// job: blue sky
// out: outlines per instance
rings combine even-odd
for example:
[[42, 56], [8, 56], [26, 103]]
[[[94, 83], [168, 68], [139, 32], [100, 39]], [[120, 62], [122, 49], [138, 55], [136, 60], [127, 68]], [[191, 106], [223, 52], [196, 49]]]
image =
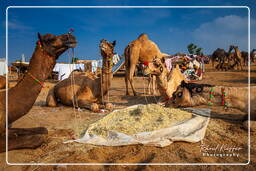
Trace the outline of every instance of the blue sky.
[[[129, 42], [137, 38], [140, 33], [147, 33], [152, 41], [157, 43], [161, 51], [166, 53], [173, 54], [179, 52], [183, 52], [187, 53], [187, 45], [192, 42], [203, 48], [204, 53], [211, 54], [216, 48], [220, 47], [227, 50], [230, 44], [238, 45], [241, 50], [247, 50], [248, 43], [247, 36], [248, 10], [245, 8], [220, 8], [222, 9], [202, 8], [191, 9], [185, 8], [127, 8], [66, 8], [10, 8], [8, 11], [8, 19], [9, 63], [21, 58], [21, 54], [25, 54], [27, 61], [32, 54], [37, 40], [37, 32], [44, 34], [48, 33], [57, 34], [62, 34], [67, 32], [71, 28], [75, 29], [74, 35], [77, 37], [79, 43], [75, 50], [75, 55], [80, 59], [99, 59], [100, 57], [98, 45], [100, 40], [104, 38], [110, 41], [117, 40], [116, 52], [122, 55], [125, 47]], [[126, 5], [130, 6], [137, 5], [161, 5], [180, 6], [189, 5], [199, 5], [207, 6], [212, 5], [216, 6], [223, 5], [245, 5], [251, 7], [251, 49], [256, 47], [256, 22], [255, 7], [256, 5], [254, 1], [212, 1], [214, 0], [192, 2], [190, 1], [184, 1], [180, 2], [164, 0], [156, 2], [144, 1], [103, 1], [86, 1], [86, 4], [81, 1], [72, 1], [70, 2], [50, 0], [52, 1], [26, 1], [26, 3], [17, 1], [3, 1], [1, 5], [1, 26], [0, 30], [1, 36], [0, 56], [5, 58], [5, 10], [8, 5], [20, 6], [27, 5], [32, 6], [36, 6], [40, 5], [47, 6], [53, 5], [58, 6], [75, 5], [79, 6], [116, 5]], [[64, 62], [68, 62], [68, 56], [66, 52], [58, 61]]]

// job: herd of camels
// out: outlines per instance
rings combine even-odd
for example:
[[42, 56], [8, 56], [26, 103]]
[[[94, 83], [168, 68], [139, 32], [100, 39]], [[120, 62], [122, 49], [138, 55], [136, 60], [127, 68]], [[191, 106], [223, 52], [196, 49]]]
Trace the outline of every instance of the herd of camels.
[[[38, 34], [38, 42], [31, 58], [27, 73], [23, 77], [15, 86], [9, 89], [0, 90], [0, 151], [5, 151], [6, 119], [8, 120], [8, 150], [24, 148], [35, 148], [41, 145], [44, 141], [43, 134], [47, 134], [47, 129], [42, 127], [34, 128], [12, 128], [11, 124], [29, 112], [36, 100], [42, 88], [45, 81], [51, 73], [59, 56], [70, 48], [74, 48], [77, 44], [75, 36], [70, 33], [57, 36], [50, 34], [42, 35]], [[137, 39], [129, 43], [124, 51], [125, 57], [126, 74], [125, 75], [126, 95], [129, 95], [128, 86], [129, 82], [134, 95], [137, 95], [133, 83], [133, 77], [137, 63], [146, 63], [144, 70], [144, 74], [151, 74], [156, 76], [157, 82], [163, 101], [169, 102], [170, 98], [175, 101], [169, 105], [184, 106], [194, 106], [199, 104], [194, 102], [198, 100], [203, 103], [208, 94], [203, 92], [209, 90], [201, 86], [200, 92], [196, 89], [197, 96], [191, 96], [187, 95], [190, 89], [183, 85], [195, 85], [187, 82], [177, 66], [170, 73], [167, 69], [164, 62], [164, 58], [168, 55], [161, 52], [157, 45], [148, 38], [147, 34], [141, 34]], [[112, 110], [112, 104], [104, 102], [104, 98], [111, 86], [111, 81], [113, 77], [112, 68], [113, 64], [112, 59], [116, 42], [109, 42], [103, 39], [100, 43], [99, 47], [103, 61], [102, 71], [100, 75], [96, 75], [86, 72], [74, 72], [66, 79], [56, 84], [49, 92], [46, 101], [48, 106], [56, 107], [59, 102], [69, 106], [89, 108], [93, 111], [97, 111], [101, 108]], [[240, 109], [247, 110], [248, 105], [245, 97], [239, 97], [238, 94], [228, 99], [232, 107], [237, 107]], [[255, 102], [256, 87], [253, 87], [251, 91], [255, 92], [251, 100]], [[175, 95], [176, 91], [182, 89], [183, 94]], [[248, 93], [248, 89], [243, 89], [239, 90], [244, 94]], [[6, 91], [8, 91], [8, 99], [6, 102]], [[6, 118], [6, 110], [8, 110], [8, 118]], [[235, 91], [230, 88], [226, 88], [230, 91]], [[200, 87], [199, 84], [195, 87]], [[202, 96], [201, 100], [199, 96]]]
[[[241, 71], [243, 68], [243, 64], [244, 66], [248, 65], [249, 60], [254, 63], [254, 59], [256, 55], [256, 49], [253, 49], [249, 55], [248, 52], [243, 51], [241, 52], [238, 47], [239, 46], [230, 45], [228, 52], [227, 52], [223, 49], [217, 48], [213, 53], [211, 57], [212, 65], [213, 68], [214, 66], [214, 62], [216, 61], [218, 62], [218, 66], [217, 64], [216, 69], [221, 70], [225, 70], [225, 71], [236, 68], [237, 67], [238, 70], [239, 66]], [[231, 51], [234, 50], [234, 52]], [[250, 60], [249, 59], [250, 57]]]

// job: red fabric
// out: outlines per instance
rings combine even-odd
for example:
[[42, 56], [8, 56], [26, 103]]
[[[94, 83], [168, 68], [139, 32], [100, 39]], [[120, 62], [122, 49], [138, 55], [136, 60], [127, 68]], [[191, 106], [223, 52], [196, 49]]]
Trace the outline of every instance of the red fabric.
[[148, 60], [147, 62], [146, 60], [143, 64], [143, 65], [148, 66], [149, 64]]

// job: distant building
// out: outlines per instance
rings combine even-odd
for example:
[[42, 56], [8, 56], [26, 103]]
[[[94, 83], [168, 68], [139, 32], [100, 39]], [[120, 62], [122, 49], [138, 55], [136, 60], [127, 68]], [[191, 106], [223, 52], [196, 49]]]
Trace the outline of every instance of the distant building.
[[5, 75], [6, 73], [6, 68], [7, 64], [6, 63], [6, 59], [4, 58], [0, 58], [0, 75]]

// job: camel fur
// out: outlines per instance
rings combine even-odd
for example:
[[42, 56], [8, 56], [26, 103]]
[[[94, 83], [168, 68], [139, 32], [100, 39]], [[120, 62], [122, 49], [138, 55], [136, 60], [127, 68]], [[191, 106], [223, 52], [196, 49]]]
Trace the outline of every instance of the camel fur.
[[0, 89], [5, 89], [6, 87], [6, 77], [4, 76], [0, 76]]
[[[218, 86], [204, 85], [200, 86], [200, 84], [197, 84], [200, 89], [196, 89], [194, 90], [187, 87], [190, 87], [185, 85], [191, 84], [189, 83], [183, 83], [184, 86], [180, 86], [174, 94], [172, 103], [173, 101], [172, 107], [190, 107], [202, 105], [207, 105], [209, 102], [210, 96], [210, 92], [213, 87], [214, 96], [212, 100], [212, 105], [221, 106], [223, 106], [221, 98], [222, 96], [222, 90], [220, 89], [224, 89], [225, 93], [226, 93], [225, 100], [228, 106], [228, 108], [236, 108], [244, 112], [248, 113], [249, 106], [248, 99], [248, 87], [232, 87]], [[251, 120], [253, 120], [253, 124], [255, 125], [256, 115], [256, 106], [254, 105], [256, 102], [256, 86], [252, 86], [251, 88], [250, 86], [250, 102]], [[248, 117], [248, 114], [245, 118], [246, 121]]]
[[[4, 151], [5, 149], [4, 136], [5, 138], [6, 119], [8, 119], [8, 126], [23, 116], [27, 114], [32, 107], [36, 100], [43, 86], [34, 79], [40, 80], [41, 83], [45, 81], [51, 73], [57, 60], [59, 56], [63, 53], [69, 48], [73, 48], [76, 44], [76, 40], [74, 36], [69, 33], [57, 36], [51, 34], [41, 35], [38, 32], [38, 41], [34, 52], [30, 60], [28, 71], [18, 83], [13, 87], [9, 89], [0, 92], [0, 151]], [[9, 128], [9, 137], [8, 150], [23, 148], [34, 148], [39, 146], [43, 141], [41, 135], [33, 135], [36, 134], [47, 133], [47, 128], [33, 128], [27, 129]], [[6, 118], [6, 91], [8, 91], [8, 118]], [[25, 134], [21, 133], [25, 131]]]
[[126, 94], [126, 95], [130, 95], [128, 89], [128, 80], [133, 91], [133, 95], [136, 96], [137, 94], [134, 87], [133, 82], [133, 78], [137, 63], [151, 62], [155, 56], [157, 58], [162, 58], [168, 54], [161, 53], [160, 49], [158, 47], [154, 42], [149, 39], [147, 34], [141, 34], [137, 39], [129, 43], [127, 47], [126, 47], [124, 51], [125, 59], [126, 72], [125, 76]]
[[158, 58], [154, 58], [153, 62], [151, 62], [145, 67], [144, 72], [146, 75], [149, 74], [156, 75], [156, 79], [159, 90], [161, 97], [167, 100], [173, 97], [172, 96], [172, 95], [176, 90], [181, 83], [181, 82], [186, 80], [185, 76], [182, 74], [180, 70], [178, 64], [170, 73], [166, 67], [165, 63], [164, 58], [160, 59]]
[[[49, 92], [46, 101], [47, 105], [51, 107], [56, 107], [59, 102], [65, 105], [90, 109], [94, 112], [97, 112], [100, 108], [99, 103], [104, 105], [102, 100], [107, 93], [111, 85], [111, 81], [113, 77], [112, 70], [112, 58], [114, 54], [114, 50], [115, 42], [111, 43], [103, 39], [100, 43], [99, 47], [100, 49], [103, 60], [103, 66], [101, 75], [98, 77], [91, 73], [86, 72], [82, 72], [78, 73], [74, 72], [66, 79], [60, 82], [53, 87]], [[105, 109], [112, 110], [113, 106], [110, 104], [106, 104]]]

